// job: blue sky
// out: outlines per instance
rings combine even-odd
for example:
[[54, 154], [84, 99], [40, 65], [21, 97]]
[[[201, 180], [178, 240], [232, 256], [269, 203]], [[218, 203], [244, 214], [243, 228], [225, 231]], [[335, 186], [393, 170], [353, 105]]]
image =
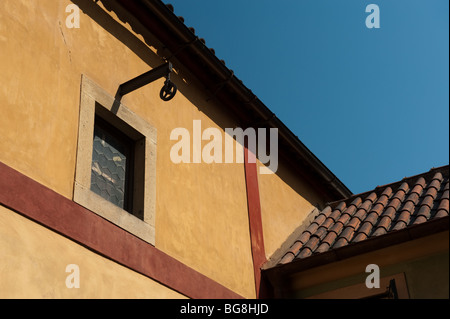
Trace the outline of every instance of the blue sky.
[[[265, 0], [171, 0], [163, 2], [173, 4], [177, 15], [184, 17], [187, 26], [194, 27], [198, 36], [204, 38], [208, 47], [214, 48], [217, 56], [259, 97], [342, 182], [355, 194], [420, 173], [449, 163], [449, 0], [289, 0], [281, 2]], [[380, 29], [366, 28], [366, 5], [376, 3], [380, 10]]]

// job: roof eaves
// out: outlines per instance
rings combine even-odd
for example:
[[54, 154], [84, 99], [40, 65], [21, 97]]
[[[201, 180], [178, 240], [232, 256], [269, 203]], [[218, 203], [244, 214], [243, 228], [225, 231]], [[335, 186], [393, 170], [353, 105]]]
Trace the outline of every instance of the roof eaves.
[[[149, 18], [140, 22], [156, 35], [171, 52], [177, 52], [176, 58], [181, 61], [181, 57], [186, 54], [187, 50], [179, 50], [183, 45], [188, 46], [196, 55], [198, 62], [189, 63], [186, 58], [184, 65], [193, 69], [201, 65], [205, 65], [214, 73], [214, 77], [220, 79], [220, 83], [214, 83], [216, 87], [224, 81], [227, 81], [227, 90], [221, 90], [220, 97], [231, 102], [226, 105], [233, 109], [241, 118], [244, 125], [253, 126], [258, 123], [263, 123], [269, 127], [278, 128], [280, 140], [294, 151], [304, 164], [306, 163], [321, 183], [325, 184], [331, 193], [334, 193], [334, 198], [345, 198], [353, 194], [285, 125], [261, 100], [234, 75], [233, 71], [226, 67], [224, 61], [219, 59], [211, 49], [207, 47], [204, 41], [197, 41], [198, 37], [192, 28], [188, 28], [180, 18], [176, 16], [169, 7], [159, 0], [117, 0], [121, 6], [134, 15], [138, 20], [143, 17], [142, 8], [146, 8], [156, 15], [166, 29], [158, 28], [156, 21], [148, 22]], [[204, 68], [193, 72], [194, 76], [204, 72]], [[177, 40], [167, 38], [169, 33], [176, 36]], [[194, 63], [199, 64], [193, 67]]]
[[334, 249], [302, 259], [295, 259], [291, 262], [286, 264], [279, 264], [271, 267], [263, 266], [262, 270], [269, 276], [287, 275], [307, 270], [316, 267], [339, 261], [395, 245], [421, 238], [441, 232], [449, 230], [449, 216], [445, 216], [425, 223], [415, 225], [399, 230], [390, 232], [384, 235], [376, 237], [372, 237], [360, 242], [354, 243], [350, 243], [349, 245]]

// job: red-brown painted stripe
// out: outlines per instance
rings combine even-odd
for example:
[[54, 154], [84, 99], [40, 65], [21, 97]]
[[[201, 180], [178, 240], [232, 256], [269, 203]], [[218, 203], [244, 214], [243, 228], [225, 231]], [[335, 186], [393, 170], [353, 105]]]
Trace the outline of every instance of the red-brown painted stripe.
[[227, 299], [241, 298], [243, 297], [180, 262], [154, 247], [88, 210], [0, 162], [0, 204], [5, 206], [61, 234], [87, 247], [96, 252], [152, 279], [190, 298]]
[[[246, 185], [247, 194], [248, 208], [252, 254], [255, 280], [256, 294], [257, 298], [260, 298], [261, 276], [261, 267], [266, 261], [263, 234], [260, 199], [258, 180], [257, 165], [254, 159], [254, 155], [245, 147], [244, 149], [245, 159], [244, 157]], [[248, 161], [251, 156], [252, 160]]]

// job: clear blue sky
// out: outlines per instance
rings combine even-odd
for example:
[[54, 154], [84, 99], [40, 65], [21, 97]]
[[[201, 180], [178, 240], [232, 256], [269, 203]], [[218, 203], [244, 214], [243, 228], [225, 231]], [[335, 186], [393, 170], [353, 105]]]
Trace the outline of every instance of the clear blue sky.
[[[208, 47], [214, 48], [217, 56], [251, 89], [352, 192], [358, 193], [426, 171], [449, 163], [449, 0], [289, 0], [281, 2], [270, 0], [164, 0], [174, 5], [176, 14], [184, 17], [187, 26], [194, 27], [198, 36], [204, 38]], [[373, 3], [380, 7], [380, 29], [366, 28], [366, 6]]]

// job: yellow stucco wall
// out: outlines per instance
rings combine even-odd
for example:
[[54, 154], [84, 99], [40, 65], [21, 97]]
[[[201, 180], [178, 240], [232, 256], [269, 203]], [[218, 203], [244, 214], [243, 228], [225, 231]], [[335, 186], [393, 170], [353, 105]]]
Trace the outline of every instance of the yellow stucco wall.
[[[113, 97], [120, 84], [163, 63], [157, 53], [162, 48], [151, 35], [143, 36], [134, 32], [129, 25], [118, 20], [115, 14], [88, 0], [73, 0], [82, 9], [79, 29], [67, 29], [66, 24], [66, 6], [73, 3], [68, 0], [1, 0], [0, 5], [0, 108], [0, 161], [72, 200], [76, 158], [81, 75], [85, 74]], [[172, 101], [164, 102], [159, 99], [159, 92], [164, 80], [159, 80], [125, 96], [121, 102], [157, 129], [156, 192], [156, 247], [171, 256], [244, 297], [254, 298], [255, 292], [246, 196], [244, 164], [174, 164], [170, 159], [170, 149], [177, 142], [169, 140], [171, 131], [179, 126], [192, 132], [193, 120], [202, 120], [202, 128], [213, 127], [221, 129], [236, 127], [237, 123], [217, 102], [209, 101], [200, 84], [175, 63], [175, 74], [171, 77], [180, 90]], [[281, 161], [276, 175], [259, 175], [259, 183], [266, 257], [270, 256], [295, 229], [320, 200], [308, 185], [295, 176]], [[51, 277], [56, 269], [72, 261], [77, 255], [84, 256], [89, 267], [106, 261], [81, 249], [66, 239], [58, 237], [55, 249], [62, 249], [63, 245], [74, 246], [64, 261], [53, 264], [52, 256], [31, 251], [34, 235], [46, 232], [27, 220], [23, 221], [15, 215], [1, 218], [15, 224], [23, 230], [13, 234], [24, 250], [16, 258], [30, 263], [29, 268], [16, 269], [10, 265], [6, 269], [12, 278], [25, 276], [23, 284], [35, 283], [28, 296], [57, 296], [70, 297], [70, 292], [52, 293], [51, 284], [59, 284], [59, 279]], [[116, 271], [124, 276], [136, 276], [118, 266], [106, 272], [91, 272], [92, 280], [106, 281]], [[26, 272], [32, 270], [32, 258], [51, 261], [42, 263], [39, 271], [49, 273], [36, 278]], [[85, 296], [100, 297], [113, 295], [121, 291], [118, 287], [109, 294], [85, 290]], [[13, 241], [3, 235], [4, 225], [0, 234], [4, 244], [13, 255]], [[48, 281], [45, 294], [40, 290], [41, 281]], [[151, 296], [153, 292], [142, 289], [142, 296]], [[15, 284], [9, 278], [2, 287]], [[21, 238], [20, 233], [27, 233], [29, 237]], [[15, 291], [13, 296], [20, 296], [20, 291]], [[155, 292], [159, 296], [159, 289], [156, 285]], [[50, 232], [46, 236], [56, 236]]]
[[[319, 196], [312, 190], [310, 185], [300, 179], [291, 172], [286, 163], [280, 160], [278, 169], [276, 174], [262, 175], [258, 175], [258, 182], [259, 186], [264, 238], [266, 257], [268, 258], [277, 250], [302, 222], [314, 209], [318, 204], [323, 204]], [[259, 167], [264, 165], [258, 162]]]
[[[146, 45], [128, 26], [115, 19], [115, 13], [108, 12], [91, 1], [77, 1], [82, 11], [79, 29], [66, 29], [66, 6], [72, 2], [65, 0], [6, 0], [0, 2], [0, 98], [2, 114], [0, 121], [0, 161], [68, 198], [72, 199], [76, 156], [81, 75], [85, 74], [113, 96], [120, 84], [164, 62], [154, 53], [159, 48]], [[159, 92], [164, 80], [159, 80], [124, 97], [121, 101], [158, 130], [157, 152], [156, 247], [246, 298], [255, 296], [243, 164], [173, 164], [170, 159], [170, 149], [175, 142], [170, 140], [170, 131], [177, 127], [184, 127], [191, 131], [193, 120], [200, 119], [204, 127], [235, 127], [235, 121], [212, 102], [206, 102], [207, 96], [202, 94], [194, 80], [177, 69], [178, 76], [172, 78], [180, 91], [170, 103], [159, 100]], [[13, 267], [8, 269], [14, 278], [19, 275]], [[34, 227], [24, 231], [33, 236]], [[42, 272], [49, 265], [43, 264]], [[54, 268], [48, 267], [49, 275]], [[36, 277], [36, 286], [40, 280]]]
[[[0, 298], [168, 298], [175, 299], [186, 297], [150, 279], [99, 255], [48, 229], [0, 205]], [[75, 273], [69, 269], [66, 273], [66, 267], [73, 264], [79, 267], [80, 288], [67, 288], [66, 279]]]

